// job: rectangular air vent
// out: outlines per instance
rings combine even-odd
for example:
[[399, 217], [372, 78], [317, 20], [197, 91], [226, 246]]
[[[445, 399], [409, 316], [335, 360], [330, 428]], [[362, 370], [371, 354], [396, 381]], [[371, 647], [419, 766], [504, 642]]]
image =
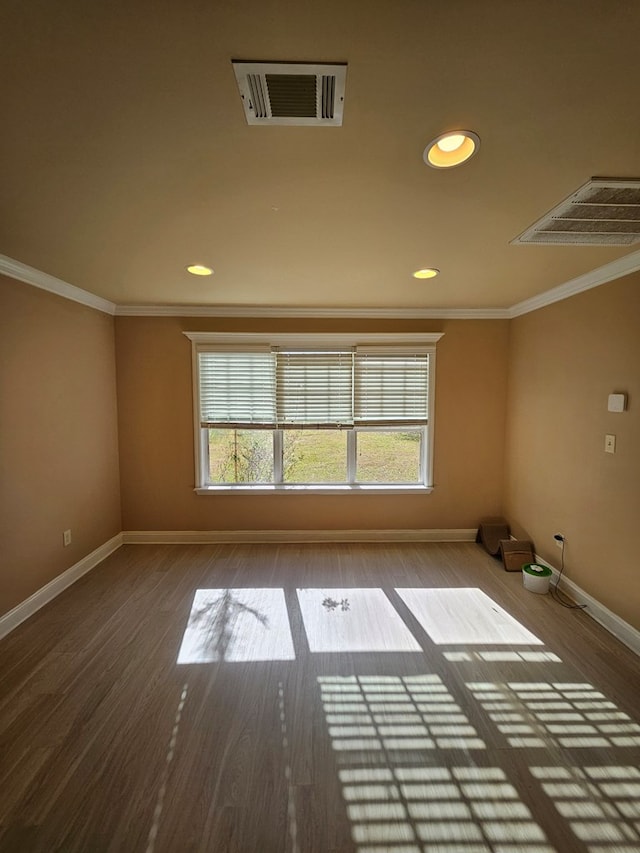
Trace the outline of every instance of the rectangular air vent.
[[253, 125], [328, 126], [341, 126], [342, 122], [347, 64], [262, 63], [243, 61], [233, 61], [232, 63], [248, 124]]
[[593, 178], [510, 242], [514, 244], [616, 246], [632, 245], [640, 240], [640, 179], [617, 179]]

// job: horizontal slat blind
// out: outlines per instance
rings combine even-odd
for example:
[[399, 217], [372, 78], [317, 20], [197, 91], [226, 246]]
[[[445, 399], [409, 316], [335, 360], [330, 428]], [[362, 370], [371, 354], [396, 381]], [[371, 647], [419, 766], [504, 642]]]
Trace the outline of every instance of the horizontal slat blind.
[[199, 363], [200, 426], [275, 427], [275, 355], [270, 351], [254, 352], [199, 351], [198, 355]]
[[428, 420], [428, 383], [429, 353], [393, 353], [357, 351], [355, 355], [355, 385], [354, 392], [356, 425], [381, 425], [399, 423], [425, 424]]
[[353, 351], [302, 352], [298, 351], [277, 351], [277, 377], [276, 386], [278, 427], [300, 427], [333, 428], [353, 425]]
[[202, 350], [198, 352], [200, 410], [201, 427], [330, 428], [400, 424], [424, 424], [428, 422], [428, 389], [429, 353], [374, 350], [368, 348], [359, 350], [305, 351], [254, 351]]

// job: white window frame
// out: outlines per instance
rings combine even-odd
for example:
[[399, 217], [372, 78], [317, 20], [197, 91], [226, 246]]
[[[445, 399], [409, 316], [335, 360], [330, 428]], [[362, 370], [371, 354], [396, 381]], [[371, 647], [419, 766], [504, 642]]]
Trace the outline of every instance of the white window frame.
[[[200, 495], [275, 493], [303, 492], [308, 493], [369, 493], [373, 492], [396, 493], [430, 493], [433, 488], [433, 470], [436, 345], [444, 333], [382, 333], [361, 335], [316, 333], [304, 335], [293, 334], [200, 332], [184, 332], [191, 342], [192, 350], [193, 424], [194, 436], [195, 492]], [[380, 346], [393, 351], [420, 351], [429, 353], [428, 394], [428, 422], [423, 427], [421, 470], [422, 482], [413, 484], [355, 484], [356, 453], [347, 451], [347, 482], [343, 484], [288, 484], [277, 482], [270, 484], [208, 484], [208, 431], [200, 426], [200, 415], [198, 357], [199, 352], [215, 349], [232, 349], [237, 351], [257, 346], [313, 348]], [[282, 480], [282, 431], [276, 428], [273, 432], [274, 448], [274, 480]], [[356, 426], [347, 433], [347, 443], [355, 448], [357, 430], [370, 431], [375, 427]], [[402, 431], [402, 424], [389, 424], [388, 430]], [[416, 429], [415, 425], [407, 425], [406, 429]]]

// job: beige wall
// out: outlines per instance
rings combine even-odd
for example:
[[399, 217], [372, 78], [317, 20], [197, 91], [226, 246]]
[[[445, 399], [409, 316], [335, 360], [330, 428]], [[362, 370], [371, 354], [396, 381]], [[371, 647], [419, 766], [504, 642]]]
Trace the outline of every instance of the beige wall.
[[[640, 590], [634, 534], [640, 512], [640, 334], [640, 275], [634, 275], [510, 321], [331, 321], [153, 318], [113, 318], [16, 281], [0, 277], [0, 615], [13, 607], [116, 533], [125, 530], [358, 529], [470, 528], [484, 515], [505, 513], [516, 535], [532, 538], [540, 555], [556, 565], [559, 557], [551, 536], [560, 531], [567, 537], [566, 575], [635, 627], [640, 627]], [[334, 332], [444, 331], [437, 355], [434, 490], [431, 495], [256, 495], [198, 496], [193, 492], [194, 478], [190, 343], [182, 330]], [[607, 395], [616, 390], [629, 394], [629, 410], [619, 415], [606, 412]], [[617, 454], [603, 453], [605, 432], [617, 435]], [[62, 547], [62, 530], [72, 528], [73, 545]]]
[[[0, 615], [8, 611], [121, 530], [118, 459], [113, 318], [12, 279], [0, 277]], [[72, 529], [72, 545], [63, 548], [63, 530]]]
[[[264, 321], [117, 317], [116, 338], [123, 529], [129, 530], [356, 529], [473, 528], [482, 515], [501, 512], [508, 330], [508, 321], [444, 321], [432, 322], [368, 321], [315, 322], [298, 320]], [[434, 490], [430, 495], [265, 495], [198, 496], [193, 492], [194, 478], [191, 359], [191, 345], [182, 330], [267, 331], [445, 331], [437, 349]]]
[[[640, 274], [635, 274], [515, 319], [511, 325], [505, 509], [517, 535], [533, 538], [538, 554], [558, 566], [560, 554], [551, 537], [558, 531], [566, 536], [565, 564], [568, 577], [636, 628], [640, 628], [640, 589], [638, 532], [640, 519]], [[615, 392], [629, 393], [629, 410], [619, 415], [607, 412], [607, 396]], [[617, 435], [616, 455], [604, 454], [605, 433]]]

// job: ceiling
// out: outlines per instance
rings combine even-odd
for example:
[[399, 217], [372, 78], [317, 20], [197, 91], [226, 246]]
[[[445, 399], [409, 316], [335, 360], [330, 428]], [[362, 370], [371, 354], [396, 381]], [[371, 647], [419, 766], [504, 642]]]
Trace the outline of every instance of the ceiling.
[[[515, 246], [508, 242], [592, 176], [640, 177], [640, 72], [637, 61], [640, 3], [627, 0], [393, 0], [326, 0], [322, 4], [304, 0], [132, 0], [117, 2], [75, 0], [2, 0], [3, 131], [0, 135], [0, 253], [120, 305], [198, 305], [309, 308], [507, 308], [631, 253], [635, 248]], [[348, 62], [343, 127], [247, 126], [230, 60]], [[482, 138], [478, 155], [451, 171], [427, 168], [421, 157], [426, 143], [445, 130], [472, 129]], [[194, 278], [184, 270], [189, 263], [205, 263], [216, 270], [211, 278]], [[416, 282], [411, 272], [432, 265], [442, 271], [437, 279]]]

